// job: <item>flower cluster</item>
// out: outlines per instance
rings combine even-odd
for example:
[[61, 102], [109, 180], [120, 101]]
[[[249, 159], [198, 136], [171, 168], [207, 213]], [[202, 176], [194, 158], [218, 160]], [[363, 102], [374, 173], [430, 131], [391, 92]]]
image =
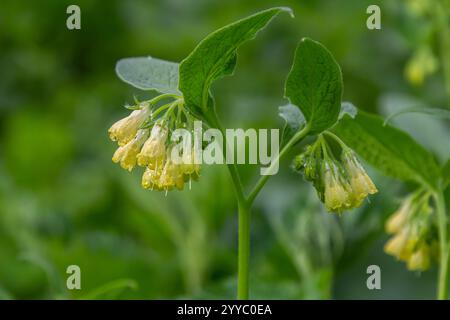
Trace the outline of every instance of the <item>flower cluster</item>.
[[377, 192], [376, 187], [358, 160], [354, 152], [342, 142], [339, 138], [332, 134], [327, 132], [327, 135], [333, 138], [338, 142], [338, 147], [341, 155], [337, 158], [322, 134], [313, 145], [309, 145], [304, 152], [296, 157], [294, 161], [294, 168], [298, 171], [303, 172], [305, 179], [312, 182], [316, 190], [321, 201], [325, 203], [327, 210], [331, 212], [341, 213], [346, 210], [358, 207], [362, 204], [364, 199], [369, 195]]
[[409, 82], [413, 85], [417, 86], [421, 86], [424, 82], [425, 78], [434, 73], [438, 68], [438, 61], [434, 55], [431, 49], [427, 46], [423, 46], [417, 50], [410, 59], [407, 64], [405, 68], [405, 75]]
[[131, 114], [113, 124], [109, 130], [109, 135], [112, 140], [117, 142], [119, 146], [112, 157], [112, 161], [120, 164], [122, 168], [131, 172], [136, 165], [146, 168], [142, 177], [142, 186], [147, 189], [166, 191], [176, 188], [180, 190], [184, 189], [184, 184], [192, 179], [196, 180], [199, 176], [200, 169], [193, 144], [187, 144], [178, 149], [181, 161], [173, 158], [173, 151], [175, 144], [174, 139], [169, 139], [171, 132], [178, 127], [192, 131], [192, 124], [196, 119], [185, 109], [183, 100], [179, 98], [152, 110], [156, 103], [167, 96], [158, 96], [152, 100], [134, 105]]
[[423, 271], [429, 269], [431, 261], [437, 250], [436, 232], [432, 223], [433, 210], [430, 205], [430, 195], [428, 192], [420, 191], [411, 195], [404, 200], [398, 210], [390, 216], [385, 225], [386, 232], [393, 235], [391, 239], [386, 244], [384, 248], [385, 252], [396, 257], [398, 259], [406, 262], [409, 270]]

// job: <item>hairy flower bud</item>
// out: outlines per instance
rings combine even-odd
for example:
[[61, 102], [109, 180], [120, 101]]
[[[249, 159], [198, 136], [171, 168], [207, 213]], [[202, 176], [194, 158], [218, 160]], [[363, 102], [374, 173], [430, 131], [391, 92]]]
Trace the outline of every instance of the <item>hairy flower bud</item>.
[[350, 195], [348, 191], [348, 187], [342, 180], [339, 176], [340, 173], [338, 168], [332, 164], [326, 164], [325, 167], [324, 179], [325, 193], [325, 204], [328, 210], [332, 212], [337, 212], [339, 213], [350, 206], [351, 202]]

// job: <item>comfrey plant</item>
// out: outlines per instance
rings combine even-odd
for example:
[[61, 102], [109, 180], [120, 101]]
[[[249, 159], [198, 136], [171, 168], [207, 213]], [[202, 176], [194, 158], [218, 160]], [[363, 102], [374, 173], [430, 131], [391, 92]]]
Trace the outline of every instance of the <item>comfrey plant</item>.
[[[387, 245], [386, 251], [408, 262], [409, 269], [424, 270], [430, 263], [429, 255], [438, 244], [440, 249], [436, 255], [441, 267], [439, 298], [446, 298], [448, 274], [448, 246], [447, 223], [443, 193], [450, 180], [450, 164], [441, 170], [433, 156], [405, 133], [389, 125], [385, 126], [380, 117], [359, 111], [349, 103], [341, 103], [343, 87], [341, 69], [329, 51], [318, 42], [304, 37], [297, 46], [292, 68], [285, 83], [285, 96], [290, 103], [279, 108], [280, 116], [286, 121], [281, 138], [282, 149], [249, 193], [245, 192], [236, 164], [226, 161], [235, 191], [239, 218], [238, 237], [238, 299], [247, 299], [249, 295], [250, 217], [251, 206], [271, 175], [275, 173], [282, 158], [308, 136], [314, 139], [294, 160], [293, 167], [312, 183], [327, 210], [338, 214], [361, 205], [368, 196], [377, 193], [377, 188], [360, 163], [358, 155], [386, 174], [407, 181], [417, 182], [421, 190], [411, 196], [388, 223], [388, 231], [396, 235]], [[238, 47], [252, 38], [281, 12], [292, 13], [290, 9], [278, 7], [265, 10], [219, 29], [208, 36], [179, 64], [148, 57], [123, 59], [118, 62], [116, 70], [121, 79], [139, 89], [156, 91], [161, 94], [148, 101], [136, 102], [130, 115], [114, 124], [109, 131], [111, 139], [119, 145], [112, 159], [130, 172], [136, 165], [143, 167], [142, 187], [167, 192], [175, 188], [181, 190], [185, 184], [200, 177], [200, 152], [207, 147], [196, 139], [180, 139], [177, 129], [183, 129], [189, 133], [196, 132], [195, 122], [202, 121], [202, 126], [216, 129], [224, 135], [225, 131], [216, 112], [216, 105], [210, 89], [214, 81], [233, 73], [236, 63]], [[226, 142], [220, 155], [235, 151]], [[434, 238], [433, 225], [439, 225], [439, 238]]]

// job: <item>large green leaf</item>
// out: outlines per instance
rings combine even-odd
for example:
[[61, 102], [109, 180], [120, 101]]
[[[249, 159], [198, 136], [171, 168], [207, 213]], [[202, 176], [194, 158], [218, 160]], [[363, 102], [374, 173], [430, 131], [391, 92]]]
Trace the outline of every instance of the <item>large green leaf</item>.
[[205, 114], [211, 105], [210, 86], [216, 80], [224, 76], [232, 74], [234, 70], [236, 62], [236, 51], [238, 47], [247, 41], [253, 39], [259, 31], [267, 25], [274, 16], [283, 11], [292, 12], [289, 8], [278, 7], [265, 10], [243, 19], [228, 25], [214, 32], [201, 41], [188, 57], [181, 62], [180, 67], [180, 78], [179, 89], [183, 94], [186, 105], [196, 114]]
[[292, 68], [287, 78], [285, 88], [285, 95], [292, 103], [300, 108], [310, 127], [311, 133], [318, 133], [330, 127], [337, 121], [341, 107], [342, 89], [343, 88], [341, 71], [339, 66], [329, 51], [322, 44], [307, 38], [303, 38], [297, 47]]
[[342, 118], [333, 130], [339, 137], [369, 163], [381, 171], [390, 176], [406, 181], [414, 181], [426, 186], [436, 188], [440, 174], [440, 169], [433, 156], [406, 133], [389, 125], [383, 126], [383, 118], [360, 111], [354, 119], [347, 115]]
[[400, 115], [411, 113], [419, 113], [428, 115], [443, 119], [450, 119], [450, 110], [444, 109], [435, 108], [419, 107], [412, 107], [410, 108], [406, 108], [395, 113], [386, 118], [385, 123], [387, 124], [391, 120], [396, 117]]
[[129, 84], [141, 90], [155, 90], [161, 93], [168, 93], [181, 94], [178, 90], [178, 79], [179, 65], [176, 63], [162, 60], [150, 57], [137, 57], [133, 58], [127, 58], [119, 60], [116, 65], [116, 72], [120, 79]]

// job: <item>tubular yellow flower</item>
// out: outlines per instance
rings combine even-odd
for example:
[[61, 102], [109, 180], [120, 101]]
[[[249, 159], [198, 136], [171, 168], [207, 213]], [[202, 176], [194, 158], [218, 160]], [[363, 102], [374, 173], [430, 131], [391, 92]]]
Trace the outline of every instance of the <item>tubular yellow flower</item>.
[[112, 162], [116, 163], [120, 162], [121, 167], [129, 171], [133, 169], [136, 164], [137, 159], [137, 155], [139, 152], [144, 142], [148, 136], [148, 130], [139, 130], [133, 140], [129, 141], [128, 143], [124, 145], [119, 147], [114, 154], [112, 158]]
[[200, 170], [200, 166], [196, 160], [196, 153], [194, 148], [192, 148], [191, 152], [186, 152], [188, 153], [184, 154], [183, 153], [182, 162], [180, 165], [179, 164], [181, 173], [185, 175], [190, 175], [194, 174], [199, 175]]
[[423, 244], [417, 251], [412, 254], [408, 261], [407, 266], [409, 270], [425, 271], [426, 270], [430, 267], [430, 253], [429, 246], [425, 244]]
[[405, 75], [409, 82], [413, 85], [418, 86], [422, 85], [426, 77], [430, 75], [436, 71], [438, 67], [438, 63], [436, 59], [433, 54], [432, 50], [429, 47], [425, 46], [418, 49], [414, 54], [407, 64], [405, 68]]
[[405, 69], [405, 75], [406, 77], [410, 83], [416, 86], [420, 86], [423, 84], [425, 76], [423, 69], [416, 62], [412, 61], [413, 62], [408, 63]]
[[166, 190], [170, 190], [174, 187], [177, 187], [177, 189], [182, 190], [184, 186], [184, 180], [182, 172], [180, 172], [180, 167], [176, 164], [170, 159], [168, 159], [165, 164], [160, 177], [159, 181], [159, 185], [162, 189]]
[[137, 132], [142, 124], [147, 120], [150, 115], [150, 109], [148, 105], [143, 105], [141, 109], [133, 111], [129, 116], [118, 121], [109, 128], [111, 129], [108, 130], [111, 141], [118, 141], [119, 146], [123, 146], [129, 142], [135, 137]]
[[391, 234], [399, 232], [404, 226], [406, 224], [410, 210], [411, 210], [411, 199], [407, 198], [402, 204], [401, 206], [395, 213], [390, 216], [385, 225], [385, 228], [386, 232]]
[[166, 146], [165, 146], [168, 135], [168, 128], [159, 124], [155, 124], [151, 132], [150, 136], [144, 144], [141, 151], [137, 157], [137, 161], [140, 166], [147, 166], [150, 168], [154, 169], [162, 166], [164, 162], [166, 154]]
[[418, 237], [410, 233], [408, 229], [402, 229], [402, 231], [398, 233], [385, 244], [384, 251], [388, 254], [395, 256], [398, 260], [408, 261], [413, 253], [416, 246], [419, 240]]
[[147, 167], [142, 177], [142, 181], [141, 183], [143, 188], [147, 189], [158, 190], [162, 190], [161, 185], [160, 187], [159, 181], [161, 174], [162, 169], [158, 170], [154, 170]]
[[396, 235], [387, 242], [384, 247], [384, 251], [388, 254], [392, 255], [400, 259], [401, 256], [404, 256], [404, 251], [406, 247], [407, 241], [407, 235], [405, 232], [401, 232]]
[[335, 174], [337, 174], [337, 170], [332, 170], [327, 164], [326, 166], [324, 177], [325, 193], [325, 204], [328, 211], [335, 212], [340, 212], [349, 207], [351, 203], [350, 195], [349, 194], [342, 182], [338, 180]]
[[350, 151], [344, 151], [343, 158], [344, 156], [344, 163], [347, 174], [348, 174], [353, 194], [352, 194], [355, 199], [355, 202], [360, 204], [364, 198], [365, 198], [370, 194], [374, 194], [378, 192], [378, 191], [374, 184], [352, 152]]

